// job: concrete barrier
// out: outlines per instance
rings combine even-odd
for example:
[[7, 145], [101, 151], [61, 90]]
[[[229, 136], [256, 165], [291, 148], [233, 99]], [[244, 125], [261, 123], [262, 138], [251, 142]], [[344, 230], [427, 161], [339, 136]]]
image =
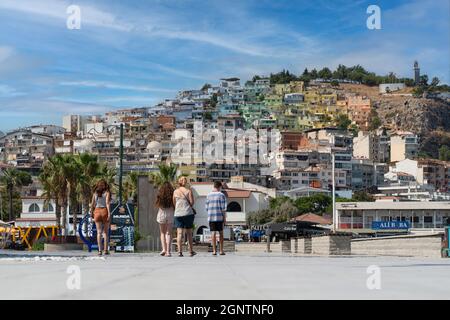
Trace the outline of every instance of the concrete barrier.
[[284, 253], [291, 253], [291, 241], [289, 240], [280, 240], [279, 244], [281, 247], [281, 252]]
[[441, 244], [442, 234], [434, 234], [430, 235], [409, 235], [390, 237], [363, 239], [353, 239], [351, 244], [352, 248], [352, 254], [361, 255], [382, 255], [418, 257], [430, 257], [437, 258], [441, 257]]
[[326, 236], [317, 236], [311, 238], [311, 253], [319, 255], [349, 255], [352, 253], [351, 248], [351, 235], [328, 235]]
[[312, 242], [311, 238], [299, 238], [297, 241], [297, 254], [302, 254], [300, 255], [307, 254], [311, 254], [312, 252]]
[[83, 250], [83, 244], [75, 243], [54, 244], [52, 244], [44, 243], [44, 251], [47, 252], [55, 252], [66, 251], [79, 250]]
[[[235, 246], [235, 251], [238, 253], [262, 253], [267, 252], [267, 243], [265, 242], [256, 242], [258, 243], [253, 242], [249, 243], [247, 242], [245, 243], [237, 243]], [[281, 252], [281, 246], [277, 243], [271, 243], [271, 252]]]

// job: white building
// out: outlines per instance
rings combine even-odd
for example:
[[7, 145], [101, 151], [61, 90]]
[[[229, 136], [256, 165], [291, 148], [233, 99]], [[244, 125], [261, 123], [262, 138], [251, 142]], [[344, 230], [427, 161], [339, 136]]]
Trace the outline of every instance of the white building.
[[[247, 215], [252, 212], [268, 208], [270, 198], [276, 195], [275, 189], [270, 189], [249, 183], [239, 182], [230, 182], [225, 190], [227, 197], [227, 225], [236, 226], [243, 226], [247, 224], [246, 221]], [[209, 225], [205, 208], [206, 198], [209, 192], [213, 191], [213, 183], [206, 182], [204, 183], [192, 183], [191, 187], [195, 200], [194, 207], [197, 213], [194, 223], [196, 227], [194, 231], [195, 234], [202, 234], [204, 228], [209, 229]], [[235, 186], [242, 186], [239, 188], [235, 188]]]
[[387, 83], [383, 84], [380, 84], [379, 87], [379, 93], [381, 94], [388, 93], [401, 90], [405, 88], [405, 84], [403, 83]]
[[47, 227], [50, 226], [56, 226], [55, 203], [53, 200], [48, 202], [46, 205], [44, 197], [38, 196], [23, 196], [22, 199], [22, 212], [20, 218], [16, 218], [15, 225], [19, 227], [25, 227], [34, 226], [32, 227], [43, 226]]
[[390, 156], [390, 140], [389, 136], [385, 134], [384, 130], [378, 130], [375, 132], [369, 132], [359, 131], [358, 136], [353, 138], [353, 156], [356, 158], [363, 158], [372, 160], [378, 162], [384, 163], [389, 162]]
[[390, 161], [393, 162], [400, 161], [406, 159], [413, 159], [417, 157], [418, 150], [419, 146], [418, 136], [410, 132], [398, 132], [392, 135], [390, 139]]
[[336, 207], [340, 229], [371, 229], [373, 221], [406, 221], [410, 222], [411, 229], [437, 229], [442, 228], [446, 218], [450, 217], [450, 202], [443, 202], [391, 201], [376, 201], [374, 202], [340, 202], [336, 203]]

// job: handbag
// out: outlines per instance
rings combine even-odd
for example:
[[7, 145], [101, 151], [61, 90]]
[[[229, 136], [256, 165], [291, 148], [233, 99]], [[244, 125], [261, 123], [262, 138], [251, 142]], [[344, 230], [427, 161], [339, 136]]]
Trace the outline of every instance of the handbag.
[[180, 190], [180, 191], [183, 195], [190, 207], [194, 215], [198, 214], [197, 213], [196, 211], [191, 204], [189, 200], [184, 193]]

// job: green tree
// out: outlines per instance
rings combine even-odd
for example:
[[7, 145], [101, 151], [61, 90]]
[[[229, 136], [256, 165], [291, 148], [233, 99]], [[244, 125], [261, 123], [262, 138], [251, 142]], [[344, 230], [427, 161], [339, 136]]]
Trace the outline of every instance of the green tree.
[[29, 185], [33, 182], [30, 174], [26, 172], [13, 168], [10, 168], [3, 170], [2, 174], [0, 177], [0, 182], [3, 186], [8, 196], [8, 202], [9, 206], [8, 217], [9, 221], [15, 219], [14, 205], [13, 201], [15, 192], [20, 192], [21, 188]]
[[369, 124], [369, 130], [372, 131], [373, 131], [379, 128], [382, 124], [377, 112], [375, 109], [372, 109], [369, 115], [369, 120], [368, 118]]
[[344, 114], [340, 114], [337, 118], [336, 123], [337, 127], [342, 130], [347, 130], [350, 125], [351, 125], [351, 121], [348, 117], [348, 116]]
[[351, 124], [349, 128], [347, 129], [352, 133], [353, 137], [357, 137], [358, 135], [359, 129], [357, 125], [355, 124]]
[[271, 198], [269, 201], [269, 208], [273, 210], [274, 210], [280, 207], [283, 203], [288, 202], [292, 202], [292, 199], [286, 196], [277, 196], [279, 197]]
[[177, 178], [177, 165], [171, 163], [168, 165], [163, 163], [159, 165], [158, 166], [159, 171], [157, 172], [152, 172], [150, 175], [150, 179], [155, 185], [159, 187], [160, 186], [166, 182], [175, 183]]
[[88, 153], [83, 153], [75, 157], [75, 161], [77, 162], [80, 174], [77, 188], [77, 192], [79, 196], [84, 211], [84, 215], [88, 214], [90, 202], [95, 184], [99, 177], [101, 172], [100, 169], [100, 164], [96, 155], [92, 155]]
[[298, 209], [300, 214], [310, 213], [323, 214], [333, 199], [329, 196], [324, 194], [318, 194], [308, 197], [301, 197], [295, 200], [295, 205]]
[[429, 86], [428, 85], [428, 81], [429, 81], [428, 75], [421, 75], [419, 81], [419, 85], [425, 87]]
[[[38, 177], [42, 185], [43, 191], [43, 196], [45, 199], [45, 203], [47, 206], [49, 202], [53, 200], [55, 201], [55, 209], [56, 223], [59, 233], [61, 230], [61, 210], [63, 202], [62, 195], [62, 190], [60, 187], [65, 188], [62, 185], [63, 182], [61, 178], [58, 173], [57, 162], [55, 157], [52, 157], [45, 162], [42, 168], [40, 175]], [[65, 185], [65, 179], [64, 182]]]
[[250, 225], [262, 225], [268, 223], [272, 221], [274, 216], [273, 210], [269, 209], [264, 209], [262, 210], [257, 211], [253, 212], [250, 212], [247, 216], [247, 224]]
[[352, 196], [352, 201], [357, 202], [371, 202], [375, 201], [372, 195], [370, 194], [365, 191], [355, 191]]
[[299, 211], [297, 207], [291, 202], [293, 201], [284, 201], [277, 209], [273, 210], [274, 214], [272, 221], [278, 223], [288, 222], [289, 221], [293, 218], [299, 215]]
[[295, 81], [299, 79], [293, 74], [291, 74], [288, 70], [284, 70], [280, 72], [275, 74], [271, 74], [270, 77], [270, 83], [273, 84], [286, 84], [292, 81]]
[[450, 161], [450, 148], [446, 145], [442, 145], [439, 149], [439, 159], [443, 161]]
[[332, 78], [332, 73], [330, 69], [326, 67], [323, 68], [323, 69], [318, 72], [318, 77], [324, 79], [328, 80]]
[[123, 187], [123, 191], [124, 201], [128, 202], [130, 198], [135, 206], [137, 202], [137, 195], [138, 177], [141, 176], [148, 176], [148, 174], [144, 172], [132, 171], [126, 177], [124, 181]]
[[208, 83], [207, 83], [203, 85], [201, 89], [201, 91], [207, 91], [210, 87], [211, 89], [212, 85]]
[[257, 82], [256, 81], [261, 79], [262, 78], [258, 75], [255, 75], [252, 79], [253, 82]]
[[344, 79], [348, 79], [348, 70], [346, 66], [340, 64], [337, 68], [333, 73], [333, 78], [344, 80]]

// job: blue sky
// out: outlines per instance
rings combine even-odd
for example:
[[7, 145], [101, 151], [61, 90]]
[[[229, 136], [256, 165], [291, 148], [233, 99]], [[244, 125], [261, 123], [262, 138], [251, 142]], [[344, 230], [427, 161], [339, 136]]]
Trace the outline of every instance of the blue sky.
[[[383, 74], [393, 71], [400, 76], [412, 76], [412, 65], [415, 58], [419, 61], [423, 73], [440, 78], [442, 82], [449, 83], [450, 79], [450, 5], [448, 0], [386, 1], [348, 0], [287, 1], [249, 0], [131, 0], [127, 1], [107, 0], [90, 1], [40, 0], [0, 0], [0, 132], [32, 124], [61, 124], [63, 114], [101, 113], [115, 108], [152, 105], [162, 99], [173, 97], [180, 89], [199, 88], [206, 82], [215, 84], [221, 77], [236, 76], [247, 79], [256, 74], [264, 75], [286, 69], [299, 74], [306, 68], [336, 67], [340, 63], [347, 65], [361, 64], [368, 70]], [[366, 28], [367, 6], [377, 4], [381, 7], [382, 30], [370, 30]], [[70, 30], [66, 28], [67, 6], [75, 4], [81, 8], [81, 30]]]

